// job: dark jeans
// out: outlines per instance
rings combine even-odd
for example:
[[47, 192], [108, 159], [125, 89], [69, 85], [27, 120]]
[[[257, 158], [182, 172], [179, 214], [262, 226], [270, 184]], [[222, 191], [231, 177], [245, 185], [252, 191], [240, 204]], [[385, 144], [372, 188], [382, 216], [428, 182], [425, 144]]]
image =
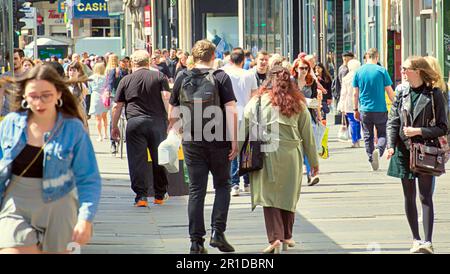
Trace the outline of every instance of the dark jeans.
[[361, 119], [364, 137], [366, 152], [369, 158], [369, 161], [372, 162], [373, 157], [372, 155], [375, 149], [374, 140], [374, 128], [376, 128], [378, 141], [377, 145], [377, 149], [379, 149], [380, 153], [380, 157], [383, 155], [386, 147], [386, 132], [388, 117], [388, 112], [361, 112]]
[[205, 198], [207, 191], [208, 177], [210, 171], [212, 173], [215, 192], [215, 199], [211, 219], [211, 228], [220, 232], [225, 232], [230, 202], [230, 161], [228, 160], [229, 148], [221, 148], [199, 144], [188, 143], [183, 145], [185, 160], [190, 178], [188, 212], [189, 220], [189, 233], [192, 240], [201, 240], [206, 234], [204, 219], [204, 208]]
[[167, 170], [163, 167], [158, 165], [158, 147], [167, 137], [167, 122], [163, 119], [159, 117], [152, 118], [150, 117], [136, 117], [128, 120], [126, 131], [127, 139], [126, 145], [129, 169], [132, 189], [136, 194], [136, 202], [139, 198], [148, 197], [148, 191], [150, 180], [150, 166], [148, 159], [147, 148], [149, 149], [152, 159], [153, 177], [154, 181], [153, 183], [156, 199], [163, 199], [168, 187]]

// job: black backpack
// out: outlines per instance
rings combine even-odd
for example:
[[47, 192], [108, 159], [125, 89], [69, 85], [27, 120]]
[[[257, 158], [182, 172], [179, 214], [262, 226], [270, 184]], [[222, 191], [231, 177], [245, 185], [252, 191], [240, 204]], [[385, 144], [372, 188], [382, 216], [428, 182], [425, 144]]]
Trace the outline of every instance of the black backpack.
[[[203, 114], [206, 108], [214, 106], [221, 108], [218, 84], [214, 75], [216, 71], [212, 69], [205, 72], [196, 69], [183, 72], [185, 76], [182, 82], [180, 93], [180, 105], [190, 110], [190, 119], [182, 115], [183, 125], [184, 130], [190, 129], [192, 140], [198, 136], [203, 136], [203, 130], [208, 123], [214, 119], [214, 115], [210, 118], [204, 118]], [[194, 108], [201, 108], [202, 117], [201, 122], [201, 133], [198, 123], [201, 121], [194, 119]], [[215, 129], [213, 127], [213, 134]]]

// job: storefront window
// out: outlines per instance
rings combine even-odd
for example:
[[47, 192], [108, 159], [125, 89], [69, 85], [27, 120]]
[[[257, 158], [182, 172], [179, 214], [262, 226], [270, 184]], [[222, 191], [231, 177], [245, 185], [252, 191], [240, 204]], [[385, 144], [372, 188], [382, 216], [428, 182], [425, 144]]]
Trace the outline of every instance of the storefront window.
[[319, 23], [317, 19], [317, 13], [315, 0], [307, 0], [304, 8], [303, 15], [304, 20], [303, 23], [303, 28], [306, 32], [304, 36], [310, 40], [306, 40], [304, 46], [304, 51], [311, 54], [318, 54], [318, 50], [317, 27]]
[[207, 39], [213, 42], [216, 46], [216, 53], [220, 59], [225, 51], [230, 51], [239, 45], [239, 38], [238, 33], [239, 25], [239, 21], [238, 17], [232, 14], [219, 14], [207, 13], [206, 19]]
[[244, 20], [245, 24], [245, 48], [250, 49], [254, 55], [261, 50], [265, 50], [271, 53], [282, 53], [283, 18], [282, 17], [283, 2], [275, 0], [245, 0], [245, 16]]
[[120, 37], [120, 20], [118, 19], [92, 19], [91, 27], [92, 37]]
[[326, 62], [327, 68], [332, 76], [334, 76], [336, 69], [336, 19], [335, 14], [336, 10], [335, 5], [335, 1], [331, 0], [326, 0], [325, 17], [326, 40], [327, 54]]
[[344, 0], [343, 3], [343, 33], [344, 39], [343, 50], [344, 52], [348, 51], [352, 51], [355, 52], [356, 40], [356, 33], [355, 29], [356, 25], [355, 6], [355, 0]]

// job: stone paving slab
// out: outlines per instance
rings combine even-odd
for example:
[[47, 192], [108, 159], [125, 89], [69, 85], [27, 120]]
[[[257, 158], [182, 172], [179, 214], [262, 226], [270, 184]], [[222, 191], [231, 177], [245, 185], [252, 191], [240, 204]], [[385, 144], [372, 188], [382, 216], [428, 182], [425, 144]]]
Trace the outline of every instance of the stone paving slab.
[[[379, 247], [381, 253], [408, 253], [411, 243], [411, 236], [404, 212], [403, 194], [401, 184], [398, 179], [386, 176], [388, 163], [385, 159], [380, 162], [381, 170], [376, 172], [371, 171], [363, 148], [350, 150], [348, 143], [341, 143], [336, 140], [338, 126], [332, 126], [330, 132], [330, 159], [321, 161], [321, 182], [315, 187], [303, 186], [294, 227], [294, 238], [299, 244], [288, 252], [296, 254], [336, 254], [363, 254], [372, 252], [371, 246]], [[171, 197], [165, 206], [152, 206], [147, 209], [137, 209], [132, 206], [134, 195], [130, 188], [127, 160], [113, 157], [109, 154], [109, 144], [95, 142], [96, 136], [92, 133], [92, 137], [103, 181], [102, 200], [94, 223], [95, 231], [92, 243], [82, 249], [83, 253], [92, 254], [104, 253], [133, 254], [183, 254], [189, 251], [187, 205], [188, 197]], [[250, 196], [245, 193], [239, 197], [232, 197], [226, 238], [235, 246], [237, 253], [246, 254], [259, 253], [267, 244], [264, 220], [261, 207], [251, 212]], [[450, 253], [450, 179], [448, 174], [437, 179], [436, 193], [434, 198], [436, 215], [434, 234], [434, 245], [437, 253]], [[210, 183], [205, 203], [205, 222], [208, 234], [207, 240], [210, 234], [209, 225], [214, 197], [214, 191]], [[219, 250], [208, 248], [209, 254], [219, 254]], [[95, 133], [95, 126], [91, 123], [91, 132]], [[420, 226], [422, 236], [424, 229]]]

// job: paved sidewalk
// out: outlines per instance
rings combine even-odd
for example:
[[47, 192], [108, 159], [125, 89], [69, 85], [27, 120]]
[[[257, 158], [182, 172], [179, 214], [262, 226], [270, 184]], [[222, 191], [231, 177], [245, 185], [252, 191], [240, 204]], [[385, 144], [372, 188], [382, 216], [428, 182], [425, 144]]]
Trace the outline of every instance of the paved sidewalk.
[[[308, 187], [304, 182], [294, 228], [294, 239], [299, 245], [287, 253], [369, 253], [373, 252], [390, 253], [407, 253], [412, 243], [410, 230], [404, 213], [402, 188], [399, 180], [386, 176], [387, 160], [381, 160], [381, 171], [372, 172], [366, 158], [364, 148], [350, 149], [349, 144], [336, 141], [338, 127], [332, 125], [330, 135], [330, 159], [320, 161], [321, 183], [313, 187]], [[152, 206], [147, 209], [138, 209], [133, 207], [134, 195], [130, 188], [127, 161], [112, 157], [109, 151], [109, 142], [96, 142], [97, 135], [91, 134], [103, 180], [103, 192], [99, 211], [95, 220], [95, 232], [92, 242], [81, 251], [86, 254], [99, 253], [110, 253], [181, 254], [188, 253], [190, 245], [188, 237], [187, 197], [173, 197], [163, 206]], [[264, 221], [261, 208], [251, 211], [250, 198], [249, 194], [244, 194], [239, 197], [232, 197], [229, 215], [227, 238], [235, 247], [237, 253], [260, 253], [267, 243]], [[434, 201], [436, 214], [434, 233], [434, 244], [436, 253], [450, 253], [450, 179], [448, 174], [438, 179]], [[205, 212], [206, 227], [208, 228], [214, 199], [214, 193], [211, 185], [206, 199]], [[218, 250], [208, 247], [209, 254], [218, 254]], [[91, 120], [91, 132], [96, 132], [93, 122]], [[209, 242], [209, 228], [206, 242]], [[421, 236], [424, 231], [421, 225]]]

